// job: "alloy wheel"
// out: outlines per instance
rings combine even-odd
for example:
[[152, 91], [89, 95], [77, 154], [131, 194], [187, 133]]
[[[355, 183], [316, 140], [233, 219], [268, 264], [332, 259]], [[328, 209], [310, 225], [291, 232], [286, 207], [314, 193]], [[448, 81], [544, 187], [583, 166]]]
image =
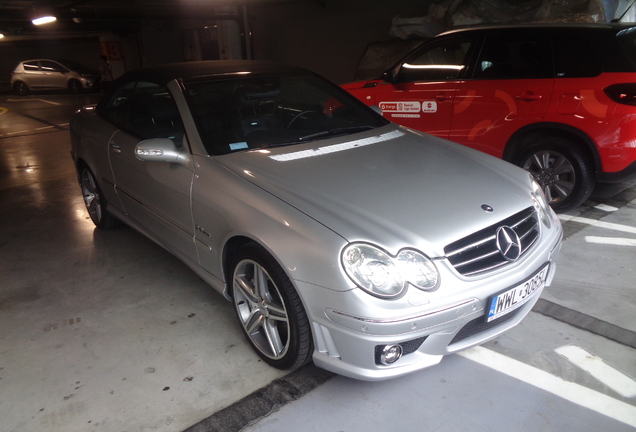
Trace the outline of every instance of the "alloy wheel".
[[541, 150], [531, 155], [524, 163], [522, 167], [530, 172], [542, 187], [547, 198], [550, 203], [560, 203], [571, 195], [575, 187], [577, 178], [574, 166], [567, 157], [558, 152], [550, 150]]
[[87, 169], [82, 171], [81, 180], [81, 187], [84, 201], [87, 209], [92, 220], [97, 224], [102, 220], [102, 203], [99, 191], [93, 176]]
[[243, 259], [236, 267], [234, 274], [234, 301], [239, 319], [253, 346], [269, 359], [276, 360], [283, 358], [289, 349], [290, 345], [290, 324], [286, 308], [278, 288], [266, 270], [258, 262], [248, 259]]

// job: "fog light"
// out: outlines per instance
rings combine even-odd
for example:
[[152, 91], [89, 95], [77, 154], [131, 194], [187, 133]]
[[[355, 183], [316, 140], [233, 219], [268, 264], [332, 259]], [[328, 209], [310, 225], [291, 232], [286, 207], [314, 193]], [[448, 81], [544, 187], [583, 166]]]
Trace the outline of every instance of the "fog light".
[[381, 363], [385, 365], [389, 365], [395, 362], [400, 359], [403, 353], [403, 348], [399, 345], [388, 345], [383, 348], [380, 358]]

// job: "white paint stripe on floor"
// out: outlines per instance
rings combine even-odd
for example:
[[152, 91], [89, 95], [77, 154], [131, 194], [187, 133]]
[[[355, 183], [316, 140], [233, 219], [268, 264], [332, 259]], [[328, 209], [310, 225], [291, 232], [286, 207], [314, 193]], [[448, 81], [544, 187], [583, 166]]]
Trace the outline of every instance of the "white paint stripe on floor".
[[480, 346], [458, 353], [459, 355], [524, 382], [556, 395], [569, 401], [636, 428], [636, 407], [589, 389], [578, 384], [566, 381], [549, 373]]
[[54, 105], [58, 105], [58, 106], [62, 104], [56, 102], [43, 99], [36, 99], [42, 102]]
[[556, 349], [555, 351], [569, 360], [569, 361], [624, 397], [629, 398], [636, 397], [636, 381], [607, 364], [599, 357], [592, 354], [580, 347], [575, 345], [568, 345]]
[[585, 238], [586, 242], [590, 243], [599, 244], [613, 245], [624, 246], [632, 246], [636, 247], [636, 239], [620, 238], [601, 237], [591, 236], [586, 236]]
[[599, 210], [609, 212], [613, 212], [618, 210], [618, 208], [611, 206], [603, 204], [599, 204], [593, 207]]
[[55, 126], [46, 126], [44, 127], [37, 128], [34, 130], [42, 130], [52, 128]]
[[600, 221], [598, 220], [562, 214], [558, 217], [565, 222], [572, 221], [602, 228], [612, 229], [613, 230], [625, 232], [632, 233], [636, 234], [636, 227]]

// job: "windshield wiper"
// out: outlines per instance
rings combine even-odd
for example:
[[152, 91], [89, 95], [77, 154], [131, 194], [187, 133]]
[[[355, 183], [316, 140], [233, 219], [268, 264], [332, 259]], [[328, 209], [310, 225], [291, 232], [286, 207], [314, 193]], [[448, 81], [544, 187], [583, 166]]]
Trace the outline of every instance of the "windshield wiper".
[[333, 129], [319, 132], [311, 134], [298, 138], [299, 141], [303, 141], [325, 136], [343, 134], [348, 134], [372, 129], [374, 128], [370, 126], [365, 125], [363, 126], [358, 126], [338, 128]]

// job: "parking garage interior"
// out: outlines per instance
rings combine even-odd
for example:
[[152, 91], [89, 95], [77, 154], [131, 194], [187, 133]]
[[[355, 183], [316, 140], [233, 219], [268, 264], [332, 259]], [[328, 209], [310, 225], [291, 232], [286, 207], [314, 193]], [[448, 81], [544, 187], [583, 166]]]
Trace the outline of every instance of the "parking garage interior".
[[[372, 48], [395, 44], [380, 68], [396, 60], [406, 49], [456, 25], [523, 21], [530, 8], [546, 10], [548, 2], [522, 2], [502, 16], [478, 2], [390, 0], [250, 0], [238, 1], [0, 0], [0, 107], [0, 417], [6, 431], [161, 431], [300, 430], [317, 430], [375, 430], [373, 423], [350, 423], [351, 417], [395, 421], [403, 430], [423, 430], [407, 417], [396, 421], [398, 409], [420, 410], [405, 400], [401, 408], [373, 398], [374, 409], [366, 413], [369, 390], [398, 396], [412, 382], [415, 394], [428, 382], [438, 392], [452, 390], [465, 396], [460, 403], [469, 405], [483, 396], [466, 392], [454, 380], [470, 381], [484, 371], [469, 373], [464, 356], [452, 359], [467, 375], [455, 375], [444, 367], [442, 374], [398, 381], [401, 388], [367, 386], [309, 367], [291, 374], [270, 368], [254, 355], [235, 322], [232, 305], [169, 253], [125, 226], [108, 233], [94, 229], [85, 209], [69, 153], [68, 119], [77, 108], [98, 101], [99, 92], [71, 95], [54, 92], [19, 98], [11, 93], [9, 80], [16, 63], [31, 58], [67, 58], [97, 68], [100, 54], [107, 54], [117, 76], [134, 68], [167, 63], [202, 60], [249, 59], [275, 61], [307, 68], [339, 84], [355, 80], [361, 68], [378, 59]], [[636, 182], [602, 188], [563, 222], [573, 248], [558, 265], [567, 268], [555, 285], [565, 288], [548, 292], [527, 325], [556, 335], [526, 342], [517, 333], [487, 347], [614, 398], [625, 416], [636, 418], [632, 393], [619, 394], [544, 348], [582, 342], [592, 333], [587, 349], [607, 355], [605, 360], [633, 379], [636, 374], [636, 357], [633, 246], [585, 254], [585, 234], [598, 236], [604, 225], [585, 222], [607, 220], [614, 234], [635, 238]], [[571, 9], [551, 7], [560, 21], [583, 22], [636, 21], [630, 1], [588, 0]], [[585, 411], [571, 430], [633, 430], [622, 419], [604, 423]], [[548, 400], [549, 409], [535, 416], [531, 427], [542, 427], [541, 416], [551, 419], [550, 431], [569, 426], [559, 422], [559, 411], [570, 408]], [[447, 418], [436, 426], [440, 429], [489, 430], [469, 421]], [[308, 401], [287, 413], [290, 424], [272, 414], [296, 399]], [[56, 23], [35, 27], [30, 20], [44, 12], [57, 16]], [[481, 408], [485, 414], [519, 395], [512, 392]], [[512, 414], [503, 422], [508, 430], [524, 430], [515, 421], [521, 414]], [[344, 406], [349, 391], [354, 401], [350, 412]], [[438, 414], [448, 410], [439, 396]], [[524, 389], [525, 397], [546, 398]], [[594, 260], [594, 264], [577, 270], [576, 265]], [[528, 408], [521, 405], [510, 408], [516, 413]], [[603, 285], [610, 277], [617, 283], [610, 287]], [[319, 425], [328, 416], [336, 423]], [[318, 387], [332, 392], [311, 394]], [[269, 415], [261, 428], [254, 423]]]

